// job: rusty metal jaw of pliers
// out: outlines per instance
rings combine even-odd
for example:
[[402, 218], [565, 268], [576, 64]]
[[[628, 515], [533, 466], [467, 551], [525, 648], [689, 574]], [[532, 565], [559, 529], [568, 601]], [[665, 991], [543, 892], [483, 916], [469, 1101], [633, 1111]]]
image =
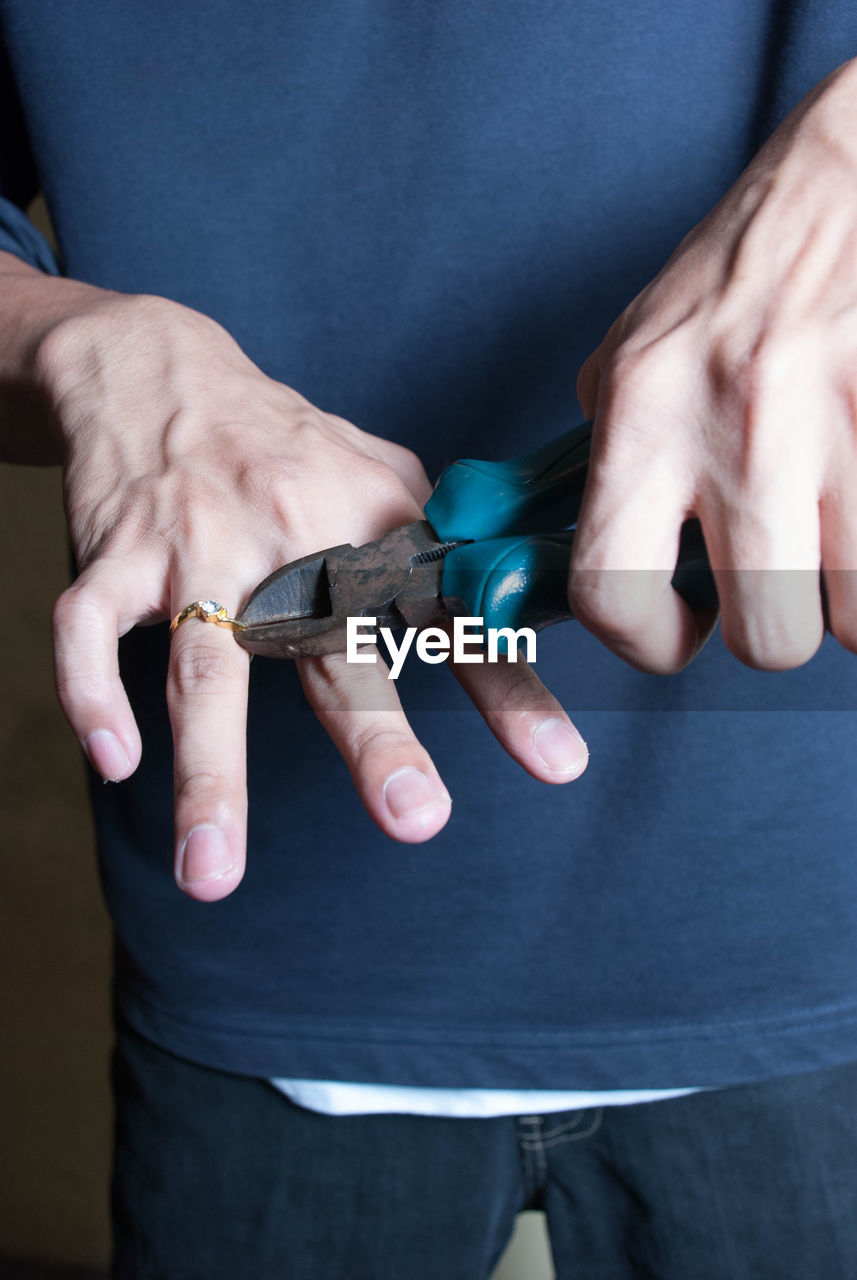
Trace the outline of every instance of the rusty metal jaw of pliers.
[[[506, 636], [524, 625], [534, 631], [572, 617], [567, 591], [571, 551], [586, 480], [593, 423], [584, 423], [524, 455], [497, 462], [461, 458], [446, 468], [425, 508], [426, 519], [402, 526], [363, 546], [339, 545], [284, 566], [258, 586], [237, 618], [236, 640], [252, 653], [289, 658], [347, 651], [348, 619], [375, 617], [375, 627], [428, 627], [458, 616], [477, 618], [495, 631], [502, 652]], [[673, 585], [693, 608], [717, 609], [717, 594], [698, 520], [689, 520], [683, 528]]]
[[[576, 520], [588, 458], [591, 424], [584, 424], [525, 456], [498, 463], [461, 460], [445, 469], [426, 508], [427, 519], [391, 530], [376, 541], [358, 547], [342, 544], [292, 562], [275, 571], [257, 587], [236, 619], [243, 628], [235, 633], [238, 643], [252, 652], [286, 659], [346, 651], [347, 618], [376, 617], [376, 627], [425, 627], [447, 621], [452, 615], [487, 616], [504, 625], [535, 617], [539, 626], [569, 616], [565, 586], [570, 545], [568, 534], [552, 539], [527, 536], [534, 532], [571, 527]], [[499, 540], [514, 534], [510, 543]]]
[[276, 570], [255, 589], [237, 618], [241, 628], [234, 633], [239, 644], [253, 654], [292, 659], [346, 651], [347, 618], [376, 618], [376, 627], [426, 627], [447, 621], [450, 615], [440, 590], [445, 555], [464, 541], [441, 542], [429, 523], [423, 520], [392, 529], [377, 540], [357, 547], [345, 543], [299, 559]]

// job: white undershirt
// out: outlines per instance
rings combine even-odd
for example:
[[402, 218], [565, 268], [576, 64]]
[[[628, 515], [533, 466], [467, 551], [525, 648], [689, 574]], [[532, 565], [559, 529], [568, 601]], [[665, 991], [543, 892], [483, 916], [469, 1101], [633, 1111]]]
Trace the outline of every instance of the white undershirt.
[[276, 1078], [270, 1082], [298, 1105], [313, 1111], [334, 1115], [393, 1113], [468, 1118], [482, 1118], [506, 1115], [531, 1115], [609, 1105], [627, 1105], [676, 1097], [703, 1090], [696, 1087], [668, 1089], [594, 1091], [526, 1091], [487, 1089], [428, 1088]]

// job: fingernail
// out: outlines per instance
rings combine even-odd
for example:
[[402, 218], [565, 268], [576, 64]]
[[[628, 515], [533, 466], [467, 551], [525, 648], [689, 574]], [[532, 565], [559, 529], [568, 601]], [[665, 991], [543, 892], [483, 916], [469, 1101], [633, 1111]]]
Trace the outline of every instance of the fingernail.
[[581, 772], [588, 759], [588, 753], [586, 745], [582, 738], [570, 724], [557, 718], [552, 718], [543, 722], [536, 730], [533, 737], [533, 744], [538, 754], [546, 766], [553, 771], [569, 773]]
[[413, 813], [442, 802], [449, 803], [448, 793], [414, 767], [403, 767], [392, 774], [384, 784], [383, 793], [387, 806], [394, 818], [401, 819]]
[[88, 735], [83, 743], [84, 749], [94, 768], [108, 781], [117, 781], [127, 775], [131, 769], [131, 763], [128, 754], [115, 734], [108, 730], [95, 730]]
[[180, 857], [180, 879], [186, 884], [221, 878], [233, 867], [234, 860], [229, 850], [224, 833], [216, 826], [209, 824], [200, 824], [192, 829], [185, 840]]

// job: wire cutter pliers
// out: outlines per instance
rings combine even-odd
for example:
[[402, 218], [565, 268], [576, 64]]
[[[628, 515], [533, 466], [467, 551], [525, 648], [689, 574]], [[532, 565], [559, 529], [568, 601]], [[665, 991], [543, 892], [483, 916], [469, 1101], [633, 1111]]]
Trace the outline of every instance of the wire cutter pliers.
[[[238, 617], [237, 642], [254, 654], [291, 658], [345, 652], [347, 618], [375, 618], [377, 627], [439, 626], [457, 615], [483, 619], [484, 625], [498, 629], [541, 628], [572, 617], [567, 595], [569, 560], [589, 463], [592, 423], [584, 423], [528, 454], [504, 461], [459, 460], [446, 468], [424, 510], [426, 519], [393, 529], [379, 539], [358, 547], [342, 544], [299, 559], [276, 570], [254, 590]], [[717, 607], [717, 598], [698, 522], [688, 521], [683, 528], [680, 554], [673, 584], [693, 607]], [[504, 650], [504, 636], [499, 634], [499, 649]]]

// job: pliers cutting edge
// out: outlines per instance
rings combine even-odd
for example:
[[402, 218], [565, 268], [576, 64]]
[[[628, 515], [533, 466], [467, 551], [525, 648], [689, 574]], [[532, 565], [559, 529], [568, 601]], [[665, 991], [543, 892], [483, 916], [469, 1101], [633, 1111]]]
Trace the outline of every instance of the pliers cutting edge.
[[[342, 544], [302, 558], [276, 570], [254, 590], [237, 619], [236, 640], [250, 652], [275, 657], [297, 658], [345, 651], [347, 618], [374, 617], [376, 627], [437, 626], [457, 615], [482, 618], [486, 626], [517, 629], [525, 625], [535, 630], [572, 617], [566, 590], [573, 537], [583, 495], [590, 450], [592, 423], [584, 423], [531, 453], [502, 462], [460, 460], [444, 470], [425, 509], [426, 519], [393, 529], [376, 540], [358, 547]], [[717, 608], [717, 597], [698, 522], [685, 524], [674, 585], [693, 607]]]

